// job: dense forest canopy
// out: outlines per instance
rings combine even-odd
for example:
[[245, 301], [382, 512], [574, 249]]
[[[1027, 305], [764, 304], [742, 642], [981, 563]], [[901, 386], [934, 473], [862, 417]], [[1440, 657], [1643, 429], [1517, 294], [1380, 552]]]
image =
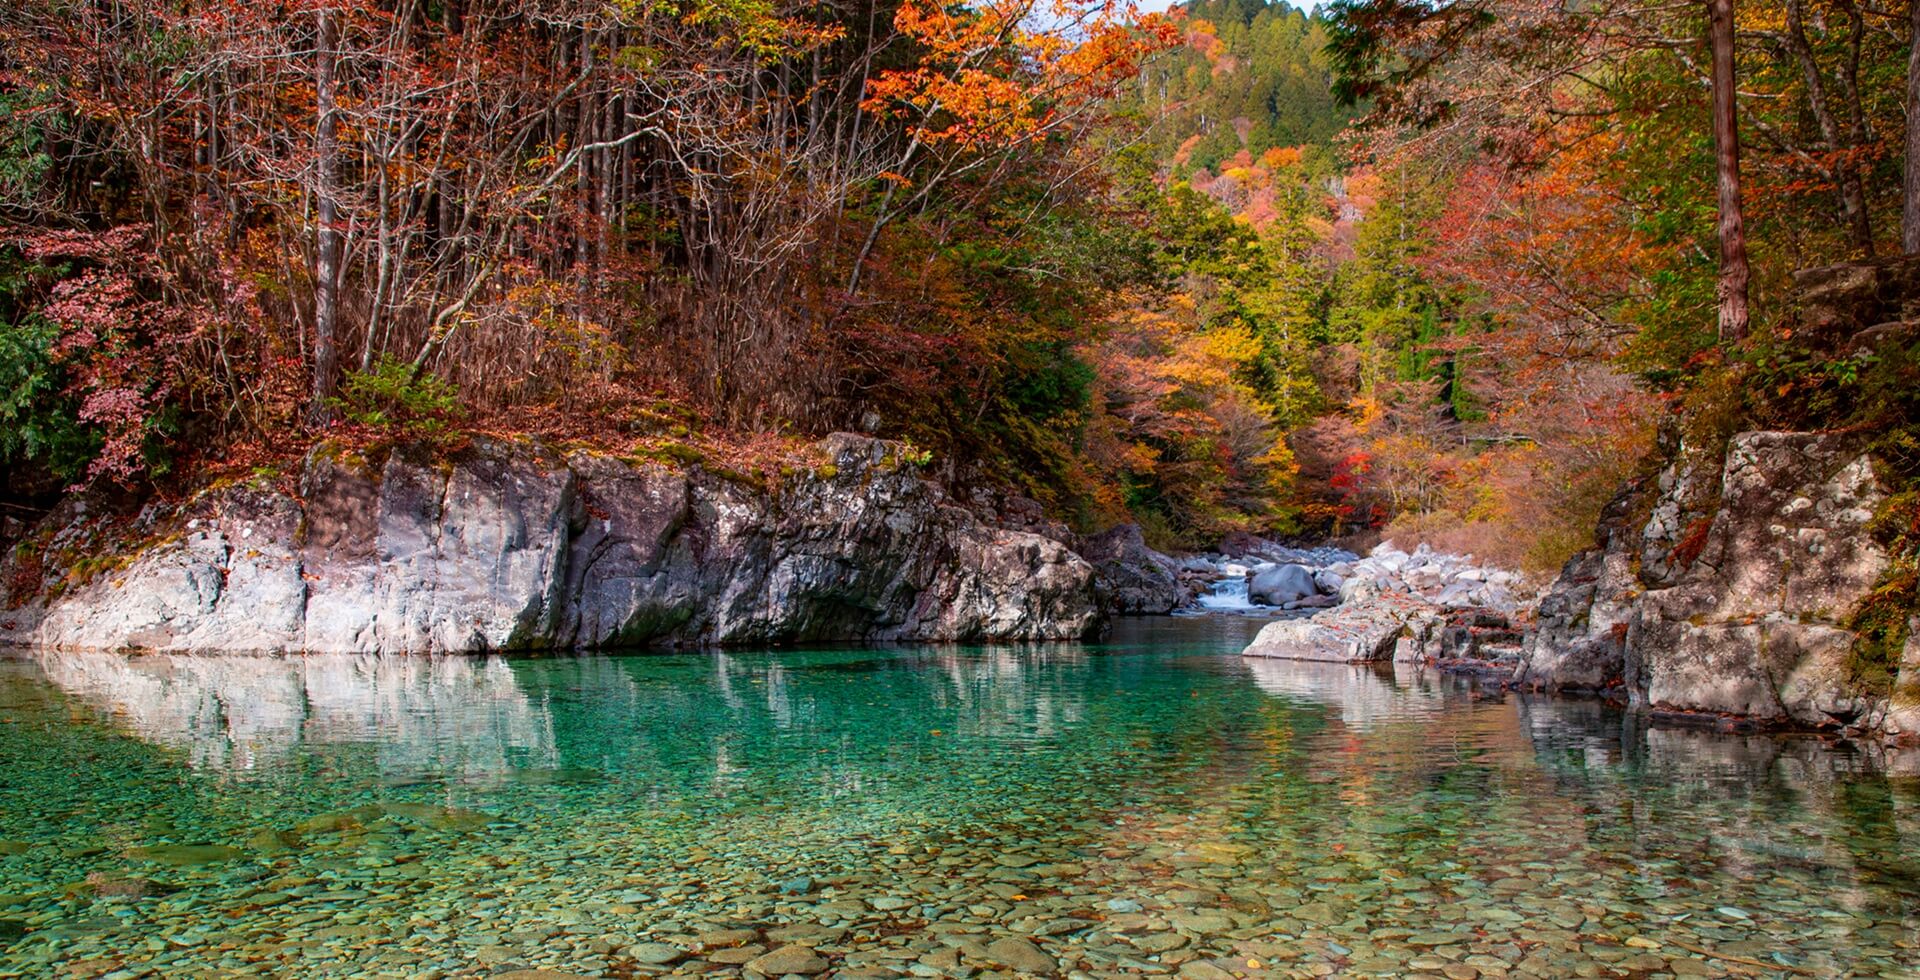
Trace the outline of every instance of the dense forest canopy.
[[[754, 464], [789, 441], [853, 426], [921, 445], [947, 480], [1016, 489], [1084, 530], [1133, 519], [1164, 547], [1202, 545], [1234, 530], [1317, 535], [1373, 528], [1546, 567], [1580, 544], [1600, 506], [1650, 445], [1661, 406], [1684, 403], [1697, 424], [1866, 424], [1911, 412], [1911, 360], [1855, 357], [1779, 331], [1794, 268], [1920, 247], [1920, 217], [1911, 216], [1912, 15], [1854, 0], [1755, 0], [1738, 5], [1717, 62], [1706, 7], [1619, 0], [1564, 8], [1506, 1], [1343, 0], [1315, 13], [1261, 0], [1205, 0], [1155, 16], [1098, 0], [784, 3], [777, 0], [318, 0], [152, 4], [21, 0], [0, 16], [0, 448], [14, 496], [91, 483], [175, 489], [226, 470], [272, 464], [320, 439], [458, 441], [464, 431], [531, 433], [621, 453]], [[1744, 275], [1750, 273], [1751, 337], [1725, 335], [1726, 149], [1711, 120], [1716, 64], [1731, 72]]]
[[45, 460], [65, 478], [134, 480], [208, 447], [269, 453], [304, 442], [334, 420], [380, 425], [402, 416], [465, 413], [473, 424], [609, 438], [686, 428], [684, 414], [728, 432], [825, 431], [877, 409], [896, 433], [930, 431], [964, 411], [955, 439], [1033, 440], [1056, 396], [1083, 383], [1071, 352], [1080, 324], [1135, 261], [1105, 237], [1094, 131], [1109, 98], [1170, 35], [1163, 18], [1123, 19], [1107, 6], [1007, 2], [953, 9], [923, 4], [638, 3], [595, 0], [105, 3], [30, 0], [0, 14], [0, 143], [9, 234], [6, 256], [9, 452]]
[[1334, 97], [1325, 21], [1280, 0], [1204, 0], [1181, 6], [1184, 42], [1180, 49], [1149, 63], [1140, 77], [1141, 100], [1159, 118], [1154, 135], [1155, 158], [1174, 161], [1179, 170], [1214, 170], [1243, 151], [1256, 160], [1273, 149], [1322, 149], [1330, 146], [1354, 115]]

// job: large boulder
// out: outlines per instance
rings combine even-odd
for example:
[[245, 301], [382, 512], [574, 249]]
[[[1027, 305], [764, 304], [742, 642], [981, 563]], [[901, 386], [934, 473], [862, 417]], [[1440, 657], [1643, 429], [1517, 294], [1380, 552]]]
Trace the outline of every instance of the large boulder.
[[1092, 567], [1055, 539], [1002, 526], [951, 500], [897, 444], [843, 433], [820, 443], [812, 467], [791, 467], [776, 487], [705, 468], [577, 453], [563, 457], [532, 443], [483, 440], [446, 460], [398, 450], [378, 462], [323, 448], [307, 456], [296, 475], [297, 495], [273, 486], [234, 485], [210, 490], [151, 525], [143, 542], [95, 564], [94, 573], [28, 613], [9, 617], [5, 641], [66, 649], [171, 651], [456, 652], [542, 648], [597, 648], [638, 644], [771, 643], [840, 640], [1033, 640], [1083, 637], [1102, 625]]
[[1147, 546], [1138, 524], [1123, 524], [1083, 541], [1078, 554], [1093, 565], [1096, 589], [1106, 610], [1118, 614], [1163, 614], [1172, 611], [1184, 596], [1173, 560]]
[[1263, 627], [1252, 643], [1243, 650], [1242, 656], [1351, 663], [1392, 660], [1398, 640], [1416, 628], [1424, 629], [1426, 621], [1435, 617], [1435, 607], [1422, 600], [1406, 594], [1388, 593], [1320, 612], [1309, 618], [1278, 620]]
[[1249, 581], [1249, 597], [1254, 601], [1273, 606], [1280, 606], [1318, 595], [1318, 589], [1313, 570], [1297, 564], [1281, 564], [1268, 567], [1255, 573]]

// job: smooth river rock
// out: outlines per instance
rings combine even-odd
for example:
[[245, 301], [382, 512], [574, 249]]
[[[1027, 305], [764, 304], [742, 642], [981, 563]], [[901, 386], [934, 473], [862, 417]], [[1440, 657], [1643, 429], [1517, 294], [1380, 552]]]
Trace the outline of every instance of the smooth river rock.
[[1317, 595], [1318, 589], [1313, 570], [1299, 565], [1283, 564], [1264, 569], [1254, 575], [1249, 582], [1249, 596], [1256, 601], [1275, 606], [1280, 606]]
[[748, 969], [763, 975], [776, 977], [790, 974], [811, 975], [825, 972], [830, 964], [810, 947], [796, 944], [782, 947], [749, 961], [746, 965]]
[[1323, 611], [1305, 619], [1279, 620], [1265, 625], [1243, 652], [1242, 656], [1351, 663], [1385, 661], [1393, 658], [1397, 642], [1413, 622], [1434, 616], [1435, 607], [1421, 599], [1407, 594], [1385, 593]]

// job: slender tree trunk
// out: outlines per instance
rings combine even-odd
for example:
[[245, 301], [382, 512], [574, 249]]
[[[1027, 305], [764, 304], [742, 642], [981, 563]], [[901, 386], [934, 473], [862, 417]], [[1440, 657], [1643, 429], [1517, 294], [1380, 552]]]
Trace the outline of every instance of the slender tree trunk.
[[1711, 61], [1712, 111], [1718, 191], [1718, 232], [1720, 251], [1720, 268], [1717, 288], [1719, 336], [1724, 344], [1743, 341], [1749, 329], [1748, 288], [1749, 268], [1746, 250], [1739, 165], [1740, 151], [1737, 124], [1735, 55], [1735, 30], [1733, 0], [1708, 0]]
[[1858, 167], [1849, 152], [1854, 148], [1853, 132], [1843, 128], [1831, 105], [1826, 83], [1814, 53], [1805, 33], [1802, 0], [1788, 0], [1786, 5], [1787, 43], [1801, 67], [1807, 90], [1808, 103], [1832, 159], [1829, 170], [1838, 190], [1845, 221], [1853, 247], [1868, 258], [1872, 257], [1874, 249], [1871, 227]]
[[1920, 254], [1920, 0], [1910, 0], [1910, 36], [1906, 99], [1906, 132], [1904, 162], [1902, 249], [1905, 254]]
[[324, 8], [318, 12], [318, 42], [315, 56], [317, 233], [314, 269], [314, 310], [315, 340], [312, 400], [308, 414], [316, 425], [331, 421], [337, 357], [336, 338], [339, 269], [341, 245], [337, 225], [336, 187], [338, 160], [335, 101], [335, 67], [337, 32], [332, 12]]

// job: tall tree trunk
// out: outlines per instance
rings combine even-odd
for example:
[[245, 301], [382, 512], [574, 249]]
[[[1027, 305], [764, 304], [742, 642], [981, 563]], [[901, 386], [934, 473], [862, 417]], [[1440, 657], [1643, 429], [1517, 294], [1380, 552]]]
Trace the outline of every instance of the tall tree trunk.
[[336, 334], [341, 243], [337, 225], [336, 187], [338, 162], [337, 125], [335, 106], [335, 70], [337, 31], [332, 11], [322, 8], [318, 13], [318, 38], [315, 56], [316, 128], [315, 134], [317, 235], [314, 268], [314, 310], [315, 340], [312, 399], [308, 414], [316, 426], [331, 421], [337, 359]]
[[1907, 254], [1920, 254], [1920, 0], [1910, 2], [1910, 35], [1906, 101], [1906, 132], [1904, 162], [1902, 249]]
[[1748, 291], [1749, 267], [1746, 249], [1739, 167], [1740, 148], [1737, 127], [1734, 12], [1732, 0], [1708, 0], [1711, 60], [1712, 110], [1718, 192], [1718, 232], [1720, 251], [1720, 267], [1717, 288], [1719, 336], [1723, 343], [1734, 343], [1746, 338], [1749, 326]]

